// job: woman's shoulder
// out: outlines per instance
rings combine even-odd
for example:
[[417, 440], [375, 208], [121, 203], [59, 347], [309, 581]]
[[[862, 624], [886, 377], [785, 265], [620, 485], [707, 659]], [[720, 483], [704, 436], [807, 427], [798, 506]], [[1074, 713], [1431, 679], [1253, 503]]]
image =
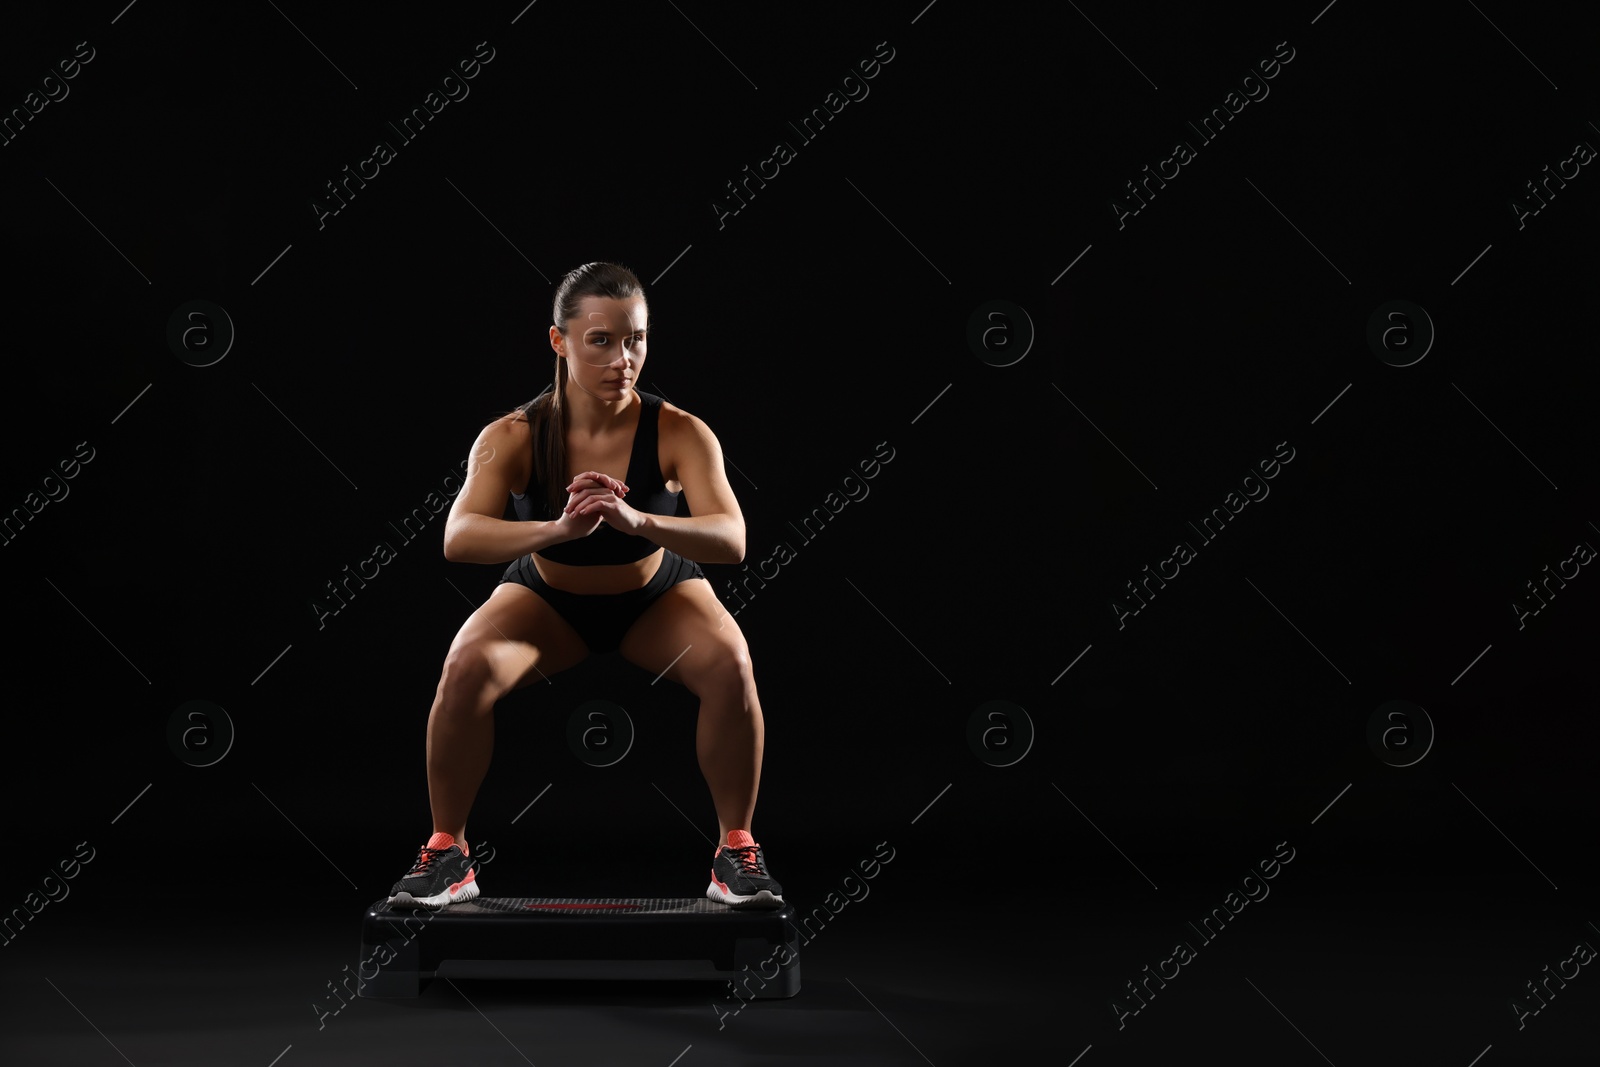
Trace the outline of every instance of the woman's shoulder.
[[670, 426], [675, 429], [693, 425], [702, 422], [699, 418], [686, 410], [668, 401], [662, 397], [656, 396], [655, 400], [659, 411], [658, 422], [664, 429]]
[[703, 419], [688, 411], [662, 399], [659, 406], [658, 435], [669, 453], [675, 456], [687, 454], [684, 450], [699, 452], [710, 450], [720, 450], [720, 444], [717, 437]]
[[507, 411], [502, 412], [493, 419], [485, 429], [490, 430], [501, 429], [527, 434], [531, 425], [531, 420], [538, 411], [548, 407], [550, 389], [547, 390]]
[[528, 435], [530, 431], [529, 413], [525, 405], [495, 416], [483, 429], [483, 433], [499, 435]]
[[525, 408], [520, 408], [498, 415], [485, 425], [479, 433], [478, 444], [490, 448], [496, 453], [504, 451], [517, 458], [530, 451], [532, 440], [531, 426]]

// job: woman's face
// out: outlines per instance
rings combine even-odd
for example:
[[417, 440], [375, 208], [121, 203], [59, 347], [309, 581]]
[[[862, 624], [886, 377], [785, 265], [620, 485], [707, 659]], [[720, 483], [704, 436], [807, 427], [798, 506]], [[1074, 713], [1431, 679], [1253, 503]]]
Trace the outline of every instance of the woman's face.
[[551, 337], [559, 352], [565, 351], [569, 378], [574, 386], [602, 401], [611, 402], [622, 400], [634, 389], [646, 356], [648, 309], [642, 295], [623, 300], [590, 295], [581, 300], [578, 314], [567, 321], [565, 337], [552, 328]]

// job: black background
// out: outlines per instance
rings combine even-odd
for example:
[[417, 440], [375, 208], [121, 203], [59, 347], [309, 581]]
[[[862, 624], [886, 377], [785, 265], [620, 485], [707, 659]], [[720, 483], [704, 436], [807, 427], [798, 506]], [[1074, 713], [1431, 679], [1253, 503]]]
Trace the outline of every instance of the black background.
[[[544, 387], [553, 282], [591, 259], [624, 262], [646, 283], [653, 334], [640, 385], [705, 419], [723, 443], [754, 566], [787, 541], [797, 554], [739, 613], [761, 689], [767, 744], [755, 832], [796, 906], [813, 906], [882, 841], [897, 859], [808, 955], [808, 993], [722, 1031], [698, 1000], [681, 1009], [692, 1053], [760, 1063], [785, 1032], [761, 1028], [832, 995], [862, 1020], [818, 1023], [791, 1054], [947, 1064], [1009, 1051], [1142, 1064], [1160, 1056], [1245, 1056], [1247, 1062], [1567, 1062], [1596, 1053], [1595, 978], [1585, 972], [1520, 1030], [1508, 1002], [1582, 940], [1594, 941], [1595, 588], [1586, 566], [1520, 626], [1512, 602], [1583, 543], [1599, 546], [1591, 323], [1597, 180], [1586, 166], [1521, 225], [1512, 203], [1581, 142], [1600, 146], [1590, 35], [1568, 8], [1317, 6], [749, 5], [389, 5], [371, 11], [144, 3], [8, 12], [0, 53], [7, 112], [86, 39], [95, 57], [1, 152], [7, 333], [0, 508], [11, 515], [83, 441], [94, 458], [0, 548], [9, 611], [6, 913], [83, 841], [95, 857], [6, 947], [7, 1042], [32, 1062], [208, 1062], [183, 1034], [204, 994], [215, 1041], [247, 1063], [336, 1055], [303, 1006], [353, 953], [359, 913], [400, 875], [430, 828], [422, 740], [445, 649], [504, 568], [444, 561], [441, 517], [403, 546], [389, 528], [457, 472], [481, 426]], [[694, 698], [611, 655], [509, 696], [498, 709], [496, 757], [469, 824], [491, 892], [698, 895], [716, 819], [693, 756]], [[1108, 1002], [1282, 841], [1296, 850], [1266, 898], [1122, 1030]], [[495, 58], [341, 210], [319, 222], [311, 203], [484, 40]], [[566, 747], [567, 717], [589, 698], [625, 706], [637, 734], [626, 759], [596, 769]], [[174, 309], [197, 298], [225, 307], [237, 336], [219, 363], [191, 367], [166, 342]], [[1368, 720], [1391, 699], [1423, 707], [1437, 736], [1415, 765], [1391, 767], [1367, 744]], [[219, 763], [188, 767], [168, 745], [168, 719], [191, 699], [222, 707], [236, 736]], [[1423, 307], [1437, 334], [1423, 359], [1397, 368], [1366, 341], [1373, 311], [1395, 299]], [[1019, 762], [989, 767], [968, 744], [968, 719], [992, 699], [1021, 706], [1035, 736]], [[992, 299], [1023, 307], [1035, 336], [1021, 360], [968, 345], [973, 312]], [[1191, 529], [1281, 445], [1294, 456], [1211, 545]], [[790, 530], [885, 442], [894, 457], [810, 544]], [[894, 56], [809, 144], [790, 128], [879, 47]], [[1294, 55], [1210, 144], [1190, 129], [1274, 51]], [[1199, 554], [1122, 627], [1112, 602], [1183, 539]], [[1111, 203], [1181, 139], [1196, 157], [1121, 225]], [[399, 554], [335, 616], [311, 603], [384, 540]], [[796, 156], [734, 215], [712, 206], [781, 139]], [[683, 1041], [585, 1032], [585, 1056], [675, 1055]], [[370, 1049], [411, 1040], [406, 1010], [363, 1003]], [[508, 1051], [469, 1007], [456, 1046], [482, 1064]], [[741, 567], [704, 565], [725, 603]]]

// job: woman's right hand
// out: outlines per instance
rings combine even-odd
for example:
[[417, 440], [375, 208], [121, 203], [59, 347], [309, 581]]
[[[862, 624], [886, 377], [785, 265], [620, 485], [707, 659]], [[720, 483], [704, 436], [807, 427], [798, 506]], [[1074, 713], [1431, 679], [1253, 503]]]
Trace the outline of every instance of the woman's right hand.
[[568, 500], [557, 520], [557, 527], [568, 541], [588, 536], [604, 521], [599, 514], [576, 515], [575, 510], [596, 493], [614, 493], [620, 498], [628, 492], [628, 488], [624, 483], [601, 472], [587, 471], [576, 476], [568, 487]]

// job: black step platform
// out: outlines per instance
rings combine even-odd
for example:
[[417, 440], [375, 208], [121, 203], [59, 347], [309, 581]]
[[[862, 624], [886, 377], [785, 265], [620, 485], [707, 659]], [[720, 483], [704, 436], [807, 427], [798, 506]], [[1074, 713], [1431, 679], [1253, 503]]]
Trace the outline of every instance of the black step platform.
[[740, 998], [787, 998], [800, 992], [799, 945], [792, 906], [758, 910], [732, 907], [704, 898], [591, 898], [483, 897], [438, 909], [392, 909], [382, 900], [368, 907], [363, 920], [358, 992], [365, 997], [417, 997], [434, 977], [495, 978], [730, 980]]

